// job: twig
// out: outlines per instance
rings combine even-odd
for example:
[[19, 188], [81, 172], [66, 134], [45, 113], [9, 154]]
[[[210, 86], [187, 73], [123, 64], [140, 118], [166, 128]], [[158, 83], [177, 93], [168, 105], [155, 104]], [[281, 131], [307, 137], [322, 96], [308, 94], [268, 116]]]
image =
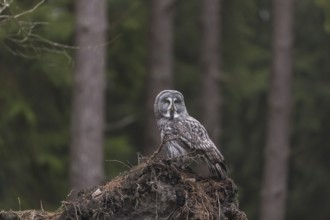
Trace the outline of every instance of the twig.
[[123, 165], [129, 169], [132, 168], [130, 166], [121, 161], [117, 160], [104, 160], [107, 162], [115, 162], [119, 163]]
[[2, 11], [3, 11], [10, 6], [10, 4], [14, 1], [12, 0], [9, 2], [8, 2], [5, 0], [2, 2], [4, 3], [0, 3], [1, 4], [0, 13], [1, 15]]
[[127, 116], [119, 120], [120, 121], [113, 122], [106, 126], [106, 130], [109, 131], [111, 131], [121, 129], [133, 123], [136, 119], [135, 115], [130, 115], [128, 116]]
[[31, 13], [36, 10], [39, 6], [45, 2], [45, 0], [41, 0], [40, 2], [36, 4], [33, 8], [23, 12], [19, 14], [13, 16], [16, 20], [17, 18], [29, 13]]
[[172, 140], [178, 139], [178, 137], [175, 137], [171, 138], [167, 138], [169, 139], [164, 138], [157, 150], [153, 153], [147, 162], [148, 163], [153, 160], [156, 156], [161, 150], [164, 144], [169, 141]]
[[19, 205], [19, 211], [21, 211], [21, 201], [19, 197], [17, 197]]
[[[189, 158], [194, 160], [196, 158], [201, 159], [199, 158], [203, 157], [203, 155], [196, 153], [198, 154], [194, 154], [199, 151], [195, 150], [193, 151], [183, 155], [175, 156], [177, 157], [167, 158], [170, 160], [175, 160], [179, 158]], [[178, 138], [176, 137], [172, 138], [171, 138], [163, 141], [155, 152], [150, 156], [149, 160], [147, 160], [147, 164], [149, 163], [158, 155], [162, 148], [164, 144], [168, 141], [173, 140]]]
[[41, 199], [40, 201], [40, 207], [43, 212], [44, 212], [43, 203]]
[[165, 143], [161, 143], [157, 150], [153, 153], [147, 162], [148, 163], [150, 163], [156, 156], [161, 150], [164, 144]]

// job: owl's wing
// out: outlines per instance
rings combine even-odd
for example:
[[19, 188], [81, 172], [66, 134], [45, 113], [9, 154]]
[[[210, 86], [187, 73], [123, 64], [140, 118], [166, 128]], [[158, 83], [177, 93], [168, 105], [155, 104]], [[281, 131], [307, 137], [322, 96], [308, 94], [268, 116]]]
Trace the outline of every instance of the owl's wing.
[[167, 130], [169, 131], [168, 138], [172, 138], [177, 140], [183, 148], [184, 148], [189, 152], [195, 153], [203, 156], [209, 167], [212, 174], [221, 178], [225, 178], [226, 166], [224, 163], [224, 158], [218, 149], [209, 137], [205, 128], [201, 124], [200, 122], [193, 118], [189, 116], [183, 120], [177, 121], [170, 125], [171, 129]]

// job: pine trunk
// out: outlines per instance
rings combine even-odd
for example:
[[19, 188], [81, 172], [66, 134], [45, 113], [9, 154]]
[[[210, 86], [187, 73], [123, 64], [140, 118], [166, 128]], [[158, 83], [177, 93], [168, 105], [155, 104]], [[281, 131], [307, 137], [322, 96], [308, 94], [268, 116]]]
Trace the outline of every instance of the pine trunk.
[[261, 213], [261, 220], [281, 220], [285, 219], [285, 208], [287, 193], [288, 160], [290, 148], [290, 143], [289, 139], [290, 131], [291, 94], [292, 68], [293, 20], [293, 0], [273, 0], [273, 10], [274, 18], [273, 22], [272, 65], [268, 102], [268, 121], [264, 171], [263, 179]]
[[71, 188], [77, 190], [99, 184], [104, 179], [103, 156], [103, 142], [105, 94], [105, 66], [106, 46], [105, 48], [107, 23], [106, 14], [106, 4], [105, 0], [98, 0], [94, 1], [86, 0], [75, 0], [76, 30], [75, 28], [77, 50], [75, 56], [75, 67], [73, 87], [73, 102], [71, 136], [71, 168], [70, 172]]
[[221, 101], [219, 84], [220, 74], [220, 54], [219, 50], [220, 38], [220, 16], [221, 0], [202, 0], [201, 3], [201, 70], [201, 116], [202, 116], [201, 120], [210, 134], [211, 138], [218, 147], [221, 133], [220, 119], [221, 115]]
[[161, 91], [165, 89], [171, 89], [172, 87], [173, 52], [173, 26], [172, 22], [173, 18], [173, 0], [150, 0], [149, 37], [149, 57], [148, 76], [146, 102], [146, 127], [144, 153], [148, 155], [149, 154], [156, 150], [160, 142], [160, 136], [157, 128], [153, 110], [153, 106], [156, 95]]

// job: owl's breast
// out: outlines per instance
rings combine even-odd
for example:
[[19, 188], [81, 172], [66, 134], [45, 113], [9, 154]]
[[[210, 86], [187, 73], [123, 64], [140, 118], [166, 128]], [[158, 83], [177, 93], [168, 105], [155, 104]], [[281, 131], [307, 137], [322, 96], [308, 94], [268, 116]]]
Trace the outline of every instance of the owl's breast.
[[165, 143], [165, 149], [168, 158], [173, 158], [182, 156], [187, 155], [188, 152], [182, 147], [178, 141], [174, 140], [170, 140]]

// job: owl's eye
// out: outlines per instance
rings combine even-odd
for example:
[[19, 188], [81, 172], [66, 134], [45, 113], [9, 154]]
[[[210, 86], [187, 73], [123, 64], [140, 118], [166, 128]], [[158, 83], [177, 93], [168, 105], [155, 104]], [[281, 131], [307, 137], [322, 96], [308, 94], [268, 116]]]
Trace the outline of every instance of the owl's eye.
[[174, 103], [177, 104], [181, 104], [181, 100], [179, 99], [174, 99]]
[[164, 99], [163, 98], [162, 103], [166, 104], [170, 104], [170, 100], [168, 99]]

